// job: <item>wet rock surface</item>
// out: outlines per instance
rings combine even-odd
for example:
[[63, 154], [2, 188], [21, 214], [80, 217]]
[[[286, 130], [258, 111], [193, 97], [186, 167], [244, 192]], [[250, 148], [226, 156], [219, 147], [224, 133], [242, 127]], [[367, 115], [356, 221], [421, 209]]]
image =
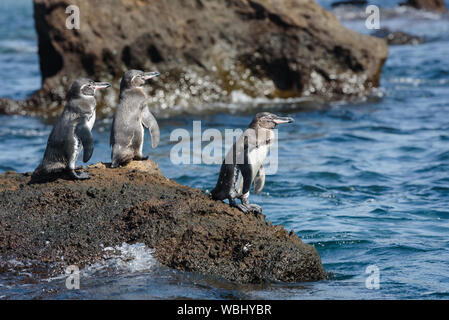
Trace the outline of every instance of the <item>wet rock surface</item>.
[[401, 31], [393, 31], [387, 28], [386, 28], [375, 31], [372, 35], [373, 36], [385, 39], [389, 45], [417, 45], [422, 43], [425, 41], [424, 37], [406, 33]]
[[0, 175], [0, 271], [23, 270], [45, 277], [62, 273], [66, 266], [74, 264], [81, 268], [102, 260], [105, 247], [116, 246], [122, 243], [142, 243], [155, 250], [154, 256], [163, 265], [180, 270], [189, 271], [245, 283], [257, 283], [267, 281], [301, 282], [325, 279], [326, 275], [317, 252], [313, 246], [304, 243], [292, 232], [288, 232], [281, 226], [274, 226], [267, 222], [264, 215], [247, 215], [221, 202], [212, 200], [203, 191], [180, 185], [164, 177], [155, 163], [149, 160], [141, 162], [132, 162], [124, 168], [111, 169], [100, 163], [89, 167], [90, 181], [76, 181], [60, 180], [42, 184], [29, 184], [30, 175], [10, 172]]
[[[10, 100], [0, 101], [0, 111], [12, 113], [47, 114], [56, 112], [61, 106], [67, 88], [76, 77], [83, 76], [114, 83], [114, 90], [109, 90], [100, 99], [99, 107], [106, 116], [111, 114], [117, 101], [118, 81], [126, 70], [132, 68], [161, 71], [161, 77], [152, 83], [151, 95], [154, 108], [164, 110], [175, 108], [186, 110], [193, 105], [230, 101], [232, 92], [239, 91], [251, 97], [283, 97], [316, 96], [329, 98], [364, 94], [368, 90], [379, 85], [380, 73], [389, 49], [383, 40], [359, 34], [342, 26], [335, 17], [312, 0], [260, 0], [256, 1], [238, 0], [223, 1], [215, 0], [158, 1], [100, 0], [96, 1], [34, 0], [34, 13], [39, 43], [40, 66], [43, 80], [42, 89], [26, 102], [20, 102], [19, 108]], [[66, 29], [67, 5], [77, 5], [80, 10], [80, 29]]]

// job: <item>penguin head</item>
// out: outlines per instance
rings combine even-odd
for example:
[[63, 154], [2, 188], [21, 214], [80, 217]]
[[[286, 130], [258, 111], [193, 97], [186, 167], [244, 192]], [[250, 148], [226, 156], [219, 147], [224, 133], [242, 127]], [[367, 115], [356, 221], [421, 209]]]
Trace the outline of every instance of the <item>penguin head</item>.
[[151, 79], [160, 75], [160, 73], [156, 71], [150, 72], [145, 72], [138, 70], [128, 70], [124, 75], [121, 81], [121, 86], [120, 84], [121, 91], [122, 89], [141, 88], [145, 84], [147, 80]]
[[267, 112], [257, 113], [256, 115], [252, 122], [251, 126], [258, 126], [267, 129], [272, 129], [276, 127], [276, 125], [286, 123], [290, 123], [294, 122], [294, 119], [290, 117], [281, 117], [271, 113]]
[[110, 87], [110, 84], [106, 82], [95, 82], [89, 79], [81, 78], [74, 81], [67, 95], [68, 99], [73, 98], [85, 97], [83, 98], [90, 97], [94, 97], [96, 90]]

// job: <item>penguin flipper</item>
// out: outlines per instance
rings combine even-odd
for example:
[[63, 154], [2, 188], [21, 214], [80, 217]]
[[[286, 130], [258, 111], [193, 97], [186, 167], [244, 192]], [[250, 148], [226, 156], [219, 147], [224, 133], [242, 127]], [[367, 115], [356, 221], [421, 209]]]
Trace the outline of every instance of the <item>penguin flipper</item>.
[[83, 152], [83, 162], [85, 162], [89, 161], [93, 153], [94, 146], [94, 142], [92, 134], [85, 121], [79, 124], [76, 128], [75, 132], [78, 138], [80, 139], [83, 146], [84, 151]]
[[243, 179], [243, 184], [241, 190], [238, 190], [240, 195], [249, 195], [250, 187], [251, 189], [252, 179], [252, 169], [251, 165], [248, 164], [244, 165], [239, 165], [239, 169]]
[[264, 186], [265, 182], [265, 171], [263, 166], [262, 164], [254, 179], [254, 186], [253, 190], [254, 194], [259, 194], [262, 190]]
[[146, 105], [143, 109], [142, 114], [142, 123], [145, 127], [149, 129], [151, 135], [152, 143], [152, 148], [156, 148], [158, 146], [160, 139], [160, 132], [158, 124], [155, 118], [149, 110], [147, 106]]

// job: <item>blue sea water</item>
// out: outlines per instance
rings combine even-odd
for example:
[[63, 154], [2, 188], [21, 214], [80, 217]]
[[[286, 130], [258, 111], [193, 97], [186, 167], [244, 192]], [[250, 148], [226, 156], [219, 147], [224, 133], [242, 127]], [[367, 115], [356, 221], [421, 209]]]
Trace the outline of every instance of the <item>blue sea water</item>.
[[[251, 195], [252, 201], [261, 205], [269, 220], [297, 233], [303, 241], [315, 246], [330, 277], [327, 281], [291, 284], [239, 285], [218, 279], [174, 271], [158, 265], [151, 258], [151, 252], [140, 247], [126, 247], [140, 264], [124, 267], [108, 266], [86, 271], [81, 280], [81, 290], [67, 291], [64, 277], [24, 285], [25, 274], [13, 279], [0, 275], [0, 298], [80, 298], [113, 299], [184, 298], [221, 299], [236, 298], [287, 299], [449, 299], [449, 16], [412, 11], [394, 8], [390, 1], [375, 1], [383, 7], [381, 26], [425, 36], [428, 41], [418, 46], [392, 46], [382, 74], [381, 90], [371, 97], [357, 102], [340, 102], [303, 112], [293, 112], [294, 106], [287, 102], [272, 106], [271, 110], [289, 114], [296, 119], [294, 124], [279, 127], [279, 168], [277, 173], [268, 177], [262, 195]], [[40, 86], [36, 39], [32, 18], [31, 0], [3, 0], [0, 5], [0, 96], [23, 98]], [[191, 132], [193, 120], [201, 120], [203, 128], [231, 129], [246, 128], [252, 117], [243, 112], [231, 115], [222, 113], [204, 116], [182, 116], [160, 119], [161, 145], [153, 151], [147, 138], [144, 149], [159, 165], [164, 174], [180, 183], [209, 190], [214, 186], [220, 165], [173, 165], [170, 161], [170, 133], [177, 128], [184, 128]], [[39, 119], [19, 116], [0, 116], [0, 172], [14, 170], [22, 172], [33, 170], [41, 160], [51, 125]], [[108, 144], [110, 118], [97, 122], [94, 130], [95, 150], [90, 163], [109, 160], [110, 150]], [[347, 9], [335, 12], [345, 25], [362, 33], [369, 33], [364, 26], [364, 20], [356, 17], [358, 12]], [[378, 268], [380, 276], [379, 289], [368, 289], [365, 283], [369, 275], [366, 270], [371, 264]], [[332, 1], [320, 1], [327, 9]]]

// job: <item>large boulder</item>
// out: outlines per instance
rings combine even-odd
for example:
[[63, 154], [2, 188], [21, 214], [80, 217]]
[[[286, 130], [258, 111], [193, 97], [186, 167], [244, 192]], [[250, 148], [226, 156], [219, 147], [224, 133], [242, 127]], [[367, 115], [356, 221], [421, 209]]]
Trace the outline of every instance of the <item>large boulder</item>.
[[357, 6], [359, 7], [368, 5], [368, 1], [366, 0], [345, 0], [341, 1], [336, 1], [332, 3], [331, 2], [331, 7], [334, 8], [344, 6]]
[[163, 265], [180, 270], [215, 276], [244, 283], [257, 283], [267, 281], [281, 281], [292, 282], [321, 280], [327, 278], [319, 256], [313, 246], [303, 243], [294, 232], [288, 232], [281, 226], [274, 226], [261, 215], [246, 214], [220, 201], [215, 201], [202, 191], [178, 184], [164, 177], [155, 162], [149, 161], [133, 162], [123, 168], [111, 169], [101, 163], [88, 168], [92, 179], [85, 181], [59, 180], [42, 184], [29, 184], [30, 175], [10, 172], [0, 175], [0, 272], [15, 270], [19, 272], [29, 272], [46, 277], [63, 273], [67, 265], [76, 265], [81, 268], [104, 258], [106, 248], [119, 246], [123, 243], [144, 243], [147, 247], [155, 249], [154, 257]]
[[408, 6], [412, 7], [416, 9], [420, 9], [424, 10], [440, 12], [447, 12], [447, 9], [444, 0], [408, 0], [403, 3], [401, 3], [401, 5]]
[[[123, 0], [34, 0], [36, 28], [39, 41], [40, 64], [43, 82], [42, 88], [26, 107], [31, 110], [34, 105], [44, 110], [54, 110], [63, 99], [67, 88], [75, 77], [84, 76], [114, 82], [116, 91], [110, 89], [101, 105], [105, 114], [110, 114], [117, 101], [118, 80], [128, 68], [132, 68], [161, 71], [162, 75], [154, 84], [151, 92], [156, 111], [174, 107], [183, 110], [195, 105], [229, 100], [232, 91], [239, 91], [251, 97], [283, 97], [316, 96], [328, 98], [363, 94], [368, 90], [379, 85], [380, 73], [388, 52], [387, 44], [383, 40], [359, 34], [342, 26], [335, 17], [312, 0], [182, 0], [141, 0], [137, 1]], [[80, 10], [80, 30], [66, 28], [66, 8], [70, 5], [77, 5]]]

